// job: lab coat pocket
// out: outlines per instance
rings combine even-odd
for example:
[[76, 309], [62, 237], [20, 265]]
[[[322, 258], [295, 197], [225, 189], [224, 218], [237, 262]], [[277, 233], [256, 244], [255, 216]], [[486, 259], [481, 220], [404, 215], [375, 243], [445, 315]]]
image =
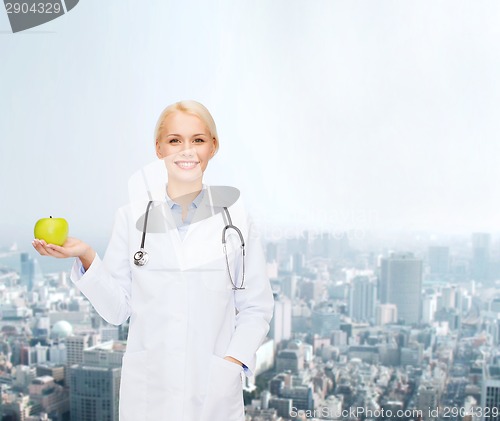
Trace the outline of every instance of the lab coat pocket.
[[206, 421], [220, 420], [229, 421], [242, 421], [244, 418], [244, 410], [241, 373], [243, 369], [238, 364], [225, 360], [218, 356], [212, 355], [208, 378], [208, 390], [203, 409], [201, 420]]
[[147, 351], [139, 351], [135, 352], [124, 352], [120, 385], [120, 400], [119, 417], [120, 421], [136, 421], [140, 419], [146, 419], [147, 405], [146, 367], [147, 361]]

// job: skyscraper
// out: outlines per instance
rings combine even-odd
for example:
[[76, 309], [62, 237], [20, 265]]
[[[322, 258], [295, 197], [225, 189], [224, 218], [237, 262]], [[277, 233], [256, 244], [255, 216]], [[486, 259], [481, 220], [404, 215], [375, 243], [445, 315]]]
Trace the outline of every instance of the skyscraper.
[[485, 414], [489, 415], [482, 418], [483, 421], [500, 421], [500, 415], [499, 411], [500, 405], [500, 365], [497, 360], [497, 364], [485, 364], [483, 370], [483, 375], [481, 399], [481, 407]]
[[84, 349], [88, 347], [90, 342], [90, 338], [86, 335], [75, 335], [71, 336], [68, 336], [65, 341], [66, 345], [66, 353], [67, 351], [66, 360], [69, 367], [74, 364], [78, 364], [83, 362], [83, 353]]
[[389, 258], [382, 258], [381, 263], [380, 286], [380, 300], [382, 304], [387, 304], [391, 303], [396, 305], [398, 312], [398, 318], [407, 324], [419, 323], [421, 318], [422, 294], [422, 260], [417, 258], [411, 253], [392, 254]]
[[356, 321], [369, 321], [373, 319], [375, 314], [376, 294], [376, 279], [373, 279], [366, 276], [356, 276], [351, 282], [349, 293], [349, 316]]
[[291, 336], [292, 314], [292, 305], [290, 299], [285, 296], [277, 296], [275, 299], [274, 314], [270, 324], [270, 329], [269, 336], [274, 339], [276, 346], [283, 340], [288, 340]]
[[479, 281], [483, 281], [488, 280], [489, 274], [490, 252], [491, 235], [487, 233], [474, 233], [472, 236], [472, 254], [471, 275], [474, 280]]
[[111, 341], [83, 350], [82, 364], [75, 364], [70, 367], [70, 395], [71, 421], [92, 421], [99, 420], [118, 421], [119, 388], [121, 376], [121, 365], [126, 343], [116, 341]]
[[88, 335], [73, 335], [66, 337], [65, 341], [66, 355], [66, 363], [67, 367], [65, 383], [68, 385], [70, 384], [70, 380], [69, 376], [70, 372], [70, 368], [75, 364], [81, 364], [83, 361], [83, 353], [84, 349], [88, 347], [90, 339]]
[[92, 421], [101, 420], [118, 421], [118, 404], [119, 388], [121, 373], [121, 368], [101, 367], [80, 365], [73, 365], [70, 369], [70, 395], [71, 421]]
[[428, 250], [428, 262], [430, 269], [430, 274], [435, 276], [442, 277], [448, 275], [449, 271], [450, 263], [450, 251], [449, 247], [443, 246], [430, 246]]
[[36, 265], [36, 260], [30, 257], [28, 253], [21, 253], [20, 257], [21, 261], [21, 272], [20, 276], [21, 284], [27, 287], [27, 290], [30, 291], [33, 289], [35, 279]]

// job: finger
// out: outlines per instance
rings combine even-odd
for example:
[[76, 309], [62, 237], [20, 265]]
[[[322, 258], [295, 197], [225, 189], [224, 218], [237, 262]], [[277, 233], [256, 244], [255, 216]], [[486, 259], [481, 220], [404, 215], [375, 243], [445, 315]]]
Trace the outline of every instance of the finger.
[[52, 250], [48, 253], [50, 253], [50, 256], [57, 258], [67, 258], [68, 256], [59, 252]]
[[47, 249], [47, 252], [49, 256], [56, 258], [66, 258], [67, 256], [59, 252], [49, 249]]
[[69, 253], [67, 248], [63, 247], [54, 244], [50, 244], [46, 246], [46, 248], [51, 255], [58, 257], [71, 257], [70, 253]]
[[46, 247], [51, 250], [57, 251], [57, 252], [65, 254], [64, 253], [65, 249], [63, 247], [53, 244], [48, 244]]
[[47, 251], [45, 249], [41, 244], [39, 240], [35, 239], [32, 243], [32, 244], [38, 253], [45, 256], [49, 255]]
[[46, 243], [44, 240], [38, 240], [39, 248], [43, 251], [43, 255], [55, 257], [61, 257], [58, 255], [56, 255], [50, 247], [51, 245]]
[[[64, 258], [69, 257], [67, 253], [64, 248], [57, 246], [53, 244], [48, 244], [45, 248], [46, 251], [50, 256], [58, 258]], [[58, 249], [57, 251], [55, 248], [56, 246]]]

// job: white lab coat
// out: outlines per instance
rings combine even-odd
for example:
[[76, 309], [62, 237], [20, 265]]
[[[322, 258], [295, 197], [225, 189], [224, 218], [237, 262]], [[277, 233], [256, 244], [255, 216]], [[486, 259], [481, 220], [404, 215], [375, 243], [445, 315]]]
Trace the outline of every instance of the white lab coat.
[[[229, 208], [233, 224], [242, 230], [246, 245], [245, 268], [245, 289], [235, 291], [231, 288], [221, 242], [224, 219], [221, 212], [191, 224], [183, 241], [180, 236], [167, 206], [160, 204], [155, 211], [157, 216], [159, 210], [167, 223], [165, 232], [147, 232], [145, 248], [149, 255], [149, 262], [141, 268], [133, 264], [133, 254], [139, 249], [142, 232], [136, 228], [139, 224], [129, 205], [118, 210], [110, 242], [103, 261], [98, 255], [82, 277], [78, 260], [74, 263], [71, 279], [89, 300], [101, 316], [110, 323], [118, 325], [130, 318], [127, 348], [123, 361], [120, 394], [120, 421], [155, 421], [169, 419], [180, 421], [242, 421], [244, 417], [241, 376], [244, 370], [238, 365], [222, 358], [228, 354], [248, 366], [250, 376], [255, 368], [255, 353], [267, 334], [274, 304], [271, 287], [266, 275], [264, 257], [259, 239], [238, 198]], [[240, 240], [237, 236], [229, 234], [228, 253], [233, 276], [241, 274]], [[151, 226], [158, 226], [153, 217]]]

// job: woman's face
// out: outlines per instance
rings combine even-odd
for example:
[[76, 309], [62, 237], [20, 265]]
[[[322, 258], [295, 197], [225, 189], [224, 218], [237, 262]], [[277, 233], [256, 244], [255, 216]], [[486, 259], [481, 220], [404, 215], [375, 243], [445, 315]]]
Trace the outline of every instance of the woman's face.
[[186, 181], [192, 181], [197, 178], [201, 177], [207, 166], [208, 162], [214, 154], [216, 149], [216, 141], [210, 134], [209, 130], [200, 118], [196, 116], [182, 112], [176, 112], [167, 116], [163, 124], [163, 128], [160, 133], [159, 139], [156, 144], [157, 157], [165, 161], [169, 175], [169, 179], [175, 178]]

